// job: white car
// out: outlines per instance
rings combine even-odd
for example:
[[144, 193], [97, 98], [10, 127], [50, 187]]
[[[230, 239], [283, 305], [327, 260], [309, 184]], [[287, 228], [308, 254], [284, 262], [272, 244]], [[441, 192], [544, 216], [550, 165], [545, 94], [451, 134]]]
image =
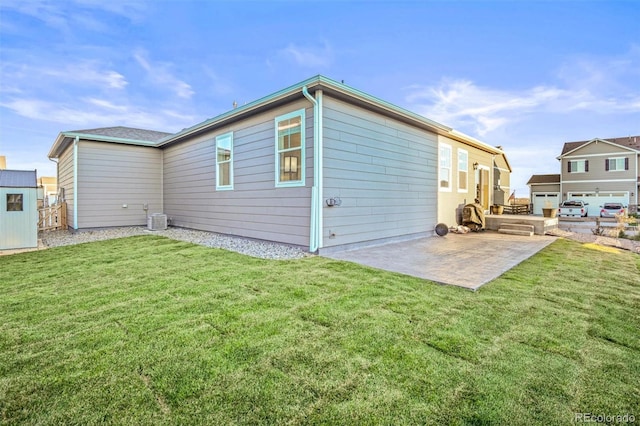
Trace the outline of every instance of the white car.
[[563, 217], [587, 217], [588, 213], [588, 203], [578, 200], [567, 200], [560, 204], [558, 212], [558, 216]]

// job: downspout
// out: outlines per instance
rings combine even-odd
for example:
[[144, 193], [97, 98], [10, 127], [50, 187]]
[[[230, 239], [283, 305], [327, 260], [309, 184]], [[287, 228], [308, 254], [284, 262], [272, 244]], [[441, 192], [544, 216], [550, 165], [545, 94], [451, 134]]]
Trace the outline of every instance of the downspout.
[[311, 198], [309, 252], [315, 253], [322, 245], [321, 237], [322, 233], [322, 169], [322, 145], [322, 130], [321, 132], [322, 121], [321, 112], [322, 92], [318, 90], [316, 93], [318, 100], [310, 95], [306, 86], [302, 88], [303, 95], [313, 104], [314, 110], [314, 180], [312, 188]]
[[73, 227], [76, 231], [78, 228], [78, 166], [78, 148], [79, 136], [76, 136], [74, 140], [73, 151], [73, 196], [74, 204], [73, 215], [74, 223]]

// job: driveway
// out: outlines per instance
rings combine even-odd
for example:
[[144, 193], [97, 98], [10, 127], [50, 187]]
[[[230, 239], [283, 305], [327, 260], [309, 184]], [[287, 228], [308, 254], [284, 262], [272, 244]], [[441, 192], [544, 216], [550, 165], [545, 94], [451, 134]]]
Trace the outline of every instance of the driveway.
[[474, 291], [535, 254], [554, 241], [556, 237], [546, 236], [519, 236], [500, 234], [496, 232], [485, 231], [479, 233], [457, 234], [450, 233], [443, 237], [436, 236], [408, 241], [346, 251], [329, 254], [325, 257], [343, 260], [426, 279], [439, 283], [463, 287]]

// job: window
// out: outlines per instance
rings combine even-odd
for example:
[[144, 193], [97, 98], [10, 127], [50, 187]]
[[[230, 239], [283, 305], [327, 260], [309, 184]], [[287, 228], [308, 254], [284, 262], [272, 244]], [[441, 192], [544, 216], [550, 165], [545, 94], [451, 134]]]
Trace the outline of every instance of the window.
[[588, 172], [589, 170], [589, 161], [587, 160], [576, 160], [572, 161], [568, 161], [568, 170], [567, 168], [568, 173], [581, 173]]
[[451, 191], [451, 178], [452, 150], [451, 146], [445, 144], [441, 144], [439, 150], [439, 189], [442, 191]]
[[629, 158], [611, 158], [605, 160], [605, 171], [618, 171], [629, 170]]
[[305, 119], [305, 111], [303, 109], [284, 115], [275, 118], [276, 145], [276, 186], [303, 186], [305, 177], [305, 131], [304, 127]]
[[7, 194], [7, 211], [23, 211], [23, 194]]
[[216, 190], [229, 190], [233, 189], [233, 133], [230, 132], [216, 137]]
[[458, 192], [467, 192], [468, 188], [468, 153], [466, 150], [458, 149]]

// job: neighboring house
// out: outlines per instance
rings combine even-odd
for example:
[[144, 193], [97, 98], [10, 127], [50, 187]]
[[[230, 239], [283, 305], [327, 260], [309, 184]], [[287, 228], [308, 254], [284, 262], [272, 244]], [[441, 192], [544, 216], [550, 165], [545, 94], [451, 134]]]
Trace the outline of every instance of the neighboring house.
[[618, 138], [602, 139], [597, 138], [587, 141], [565, 143], [561, 154], [558, 158], [561, 162], [561, 177], [560, 188], [563, 200], [572, 199], [579, 199], [589, 204], [589, 216], [599, 216], [600, 206], [607, 202], [620, 202], [628, 206], [630, 212], [636, 212], [638, 204], [638, 192], [640, 180], [640, 136], [631, 136]]
[[428, 119], [321, 76], [317, 76], [171, 135], [128, 128], [112, 128], [60, 133], [48, 156], [58, 159], [58, 181], [68, 203], [69, 224], [73, 229], [144, 224], [148, 214], [159, 212], [167, 214], [172, 225], [304, 246], [312, 252], [324, 252], [361, 245], [433, 235], [435, 225], [439, 222], [455, 225], [457, 207], [479, 197], [487, 209], [494, 202], [495, 170], [500, 170], [500, 182], [507, 185], [510, 170], [503, 151]]
[[560, 182], [560, 174], [547, 174], [545, 175], [533, 175], [526, 184], [530, 187], [530, 198], [534, 215], [542, 215], [543, 213], [542, 209], [546, 207], [557, 208], [559, 207], [561, 197]]
[[38, 180], [38, 207], [45, 207], [53, 205], [56, 203], [57, 195], [57, 177], [39, 177]]
[[561, 173], [557, 175], [533, 175], [529, 182], [535, 212], [540, 210], [544, 201], [558, 197], [559, 202], [571, 199], [581, 200], [588, 204], [589, 216], [598, 216], [602, 205], [607, 202], [619, 202], [628, 207], [629, 213], [638, 212], [638, 192], [640, 188], [640, 136], [625, 137], [601, 139], [597, 138], [586, 141], [570, 142], [564, 144], [561, 155], [557, 158], [561, 163]]
[[0, 170], [0, 250], [28, 248], [38, 247], [38, 233], [37, 186], [36, 171]]

